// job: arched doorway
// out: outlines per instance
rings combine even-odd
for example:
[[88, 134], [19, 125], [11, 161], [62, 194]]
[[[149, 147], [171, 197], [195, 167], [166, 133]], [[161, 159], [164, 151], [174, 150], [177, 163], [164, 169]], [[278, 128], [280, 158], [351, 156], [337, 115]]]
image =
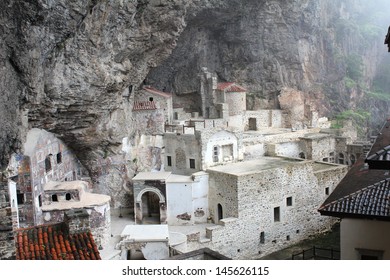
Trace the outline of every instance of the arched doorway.
[[142, 223], [145, 224], [160, 224], [160, 198], [155, 192], [149, 191], [143, 194], [141, 198], [142, 204], [142, 216], [143, 218]]

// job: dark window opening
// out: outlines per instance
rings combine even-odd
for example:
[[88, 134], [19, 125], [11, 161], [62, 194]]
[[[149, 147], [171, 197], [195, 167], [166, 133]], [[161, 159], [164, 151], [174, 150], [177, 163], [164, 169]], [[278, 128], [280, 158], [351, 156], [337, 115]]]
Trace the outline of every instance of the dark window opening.
[[195, 169], [195, 159], [191, 159], [189, 160], [190, 164], [190, 168], [192, 169]]
[[25, 202], [25, 198], [24, 193], [20, 193], [19, 189], [17, 192], [17, 201], [18, 205], [20, 204], [24, 204]]
[[171, 156], [167, 156], [167, 166], [172, 166], [172, 157]]
[[51, 155], [48, 155], [45, 160], [45, 168], [46, 172], [50, 171], [52, 169], [51, 164]]
[[325, 190], [325, 194], [328, 195], [329, 195], [329, 187], [326, 187]]
[[252, 131], [256, 131], [257, 129], [257, 127], [256, 118], [249, 118], [248, 121], [248, 127], [249, 127], [248, 129]]
[[344, 154], [343, 153], [339, 153], [339, 164], [344, 164]]
[[57, 161], [57, 165], [58, 164], [62, 163], [62, 155], [60, 151], [56, 156]]
[[287, 197], [286, 200], [286, 205], [288, 206], [292, 206], [292, 197]]
[[260, 243], [263, 244], [265, 243], [265, 234], [266, 233], [262, 232], [260, 234]]
[[220, 205], [219, 203], [217, 207], [218, 209], [218, 220], [224, 219], [223, 218], [223, 211], [221, 203]]
[[280, 207], [275, 207], [274, 210], [274, 222], [280, 222]]
[[39, 207], [43, 206], [42, 205], [42, 198], [40, 194], [38, 197]]
[[153, 97], [149, 97], [149, 101], [153, 101]]
[[57, 194], [54, 194], [50, 197], [52, 197], [52, 202], [58, 202], [58, 198]]
[[174, 112], [174, 119], [177, 120], [178, 120], [179, 117], [178, 112]]
[[307, 157], [305, 155], [302, 151], [299, 155], [299, 158], [304, 159]]
[[67, 201], [71, 200], [71, 194], [70, 193], [66, 193], [65, 198]]
[[350, 157], [351, 165], [353, 165], [356, 161], [356, 159], [354, 155], [351, 155]]
[[219, 151], [218, 146], [214, 146], [213, 149], [213, 162], [219, 162]]
[[287, 235], [286, 238], [287, 241], [290, 241], [290, 235]]

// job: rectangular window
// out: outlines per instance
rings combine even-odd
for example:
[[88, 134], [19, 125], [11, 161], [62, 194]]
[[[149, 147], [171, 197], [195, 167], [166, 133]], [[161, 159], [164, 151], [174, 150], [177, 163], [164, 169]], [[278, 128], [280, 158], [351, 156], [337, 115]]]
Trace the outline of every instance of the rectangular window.
[[191, 169], [195, 169], [195, 159], [189, 159], [190, 163], [190, 167]]
[[260, 243], [263, 244], [265, 243], [265, 234], [266, 233], [262, 232], [260, 234]]
[[21, 193], [18, 189], [17, 192], [17, 203], [20, 204], [24, 204], [25, 200], [25, 198], [24, 193]]
[[214, 146], [213, 149], [213, 162], [218, 162], [219, 160], [219, 150], [218, 146]]
[[325, 194], [328, 195], [329, 195], [329, 187], [326, 187], [325, 190]]
[[59, 152], [56, 157], [57, 159], [57, 164], [60, 164], [62, 161], [62, 156], [61, 152]]
[[171, 156], [167, 156], [167, 166], [172, 166], [172, 160]]
[[292, 197], [287, 197], [286, 200], [286, 205], [288, 206], [292, 206]]
[[274, 222], [280, 222], [280, 207], [275, 207], [274, 210]]

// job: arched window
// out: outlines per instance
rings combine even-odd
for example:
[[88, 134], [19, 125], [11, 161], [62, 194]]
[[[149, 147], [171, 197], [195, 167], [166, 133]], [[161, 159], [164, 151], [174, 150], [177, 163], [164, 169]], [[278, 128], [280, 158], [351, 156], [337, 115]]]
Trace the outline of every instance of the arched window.
[[218, 204], [217, 209], [218, 207], [217, 211], [218, 209], [218, 221], [222, 219], [223, 219], [223, 212], [222, 205], [220, 204]]

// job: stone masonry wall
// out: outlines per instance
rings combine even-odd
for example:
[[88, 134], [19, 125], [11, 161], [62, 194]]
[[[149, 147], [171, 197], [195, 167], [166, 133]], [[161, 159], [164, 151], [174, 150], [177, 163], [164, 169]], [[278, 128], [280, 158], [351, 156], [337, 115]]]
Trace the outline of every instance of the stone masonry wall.
[[229, 107], [229, 115], [232, 116], [242, 114], [245, 112], [246, 108], [246, 94], [244, 93], [233, 92], [229, 93], [229, 92], [225, 94], [227, 103], [228, 103]]
[[[165, 156], [164, 161], [164, 169], [167, 171], [171, 171], [176, 174], [185, 175], [189, 175], [195, 172], [200, 170], [201, 166], [201, 160], [199, 152], [201, 150], [199, 142], [195, 135], [187, 134], [182, 135], [170, 134], [166, 133], [164, 136]], [[194, 158], [195, 162], [195, 169], [190, 168], [189, 160]], [[171, 166], [169, 166], [167, 158], [169, 155], [171, 158]], [[177, 158], [178, 155], [181, 158]], [[176, 166], [178, 162], [179, 166]]]
[[218, 221], [218, 204], [222, 205], [222, 217], [225, 218], [229, 217], [233, 217], [237, 218], [239, 215], [238, 208], [239, 210], [238, 201], [237, 177], [233, 175], [208, 170], [209, 176], [209, 206], [210, 216], [215, 223], [219, 222]]
[[[324, 186], [334, 186], [342, 178], [347, 171], [347, 166], [330, 165], [321, 163], [321, 169], [317, 165], [314, 171], [313, 161], [301, 161], [293, 164], [239, 177], [237, 181], [238, 191], [237, 209], [233, 209], [240, 214], [232, 218], [227, 217], [220, 221], [220, 225], [207, 229], [207, 237], [211, 240], [206, 244], [202, 244], [227, 256], [236, 259], [254, 259], [284, 248], [307, 238], [311, 235], [328, 229], [334, 223], [334, 219], [320, 215], [317, 210], [324, 199]], [[221, 174], [210, 173], [210, 178], [221, 185], [215, 193], [225, 190], [231, 181], [230, 175], [225, 177]], [[279, 206], [280, 214], [280, 221], [274, 221], [274, 208]], [[210, 212], [215, 207], [210, 204]], [[210, 190], [214, 187], [210, 183]], [[229, 200], [232, 196], [225, 196]], [[211, 195], [209, 201], [213, 201]], [[239, 238], [236, 237], [239, 232]]]
[[9, 202], [9, 198], [6, 184], [0, 183], [0, 260], [11, 259], [9, 260], [15, 259], [16, 254], [15, 249], [15, 243], [13, 233], [13, 229], [12, 216], [13, 214]]

